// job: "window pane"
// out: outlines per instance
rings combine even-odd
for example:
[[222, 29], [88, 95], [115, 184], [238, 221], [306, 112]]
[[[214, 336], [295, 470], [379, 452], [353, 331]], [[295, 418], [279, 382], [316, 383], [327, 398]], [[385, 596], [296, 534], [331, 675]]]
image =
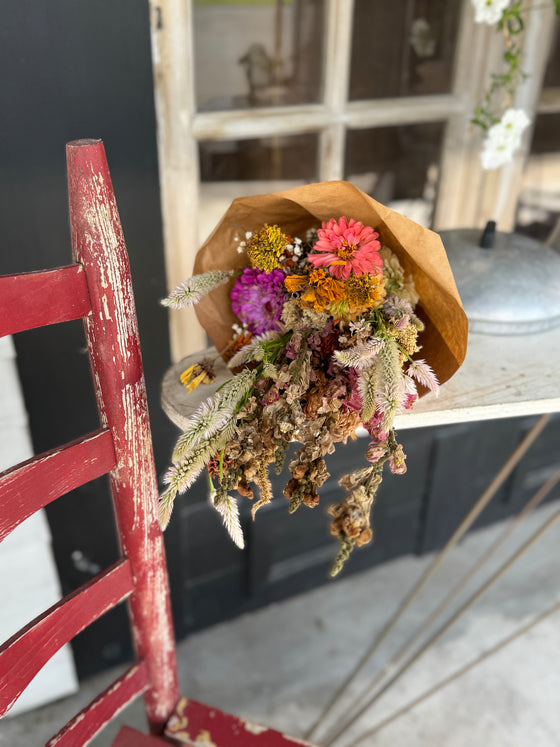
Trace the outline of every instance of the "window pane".
[[320, 98], [323, 39], [323, 22], [324, 0], [256, 0], [241, 2], [237, 0], [194, 0], [194, 34], [195, 78], [198, 109], [203, 111], [234, 109], [261, 106], [275, 106], [317, 102]]
[[274, 192], [317, 181], [318, 136], [314, 134], [234, 141], [204, 142], [199, 143], [201, 186], [199, 224], [201, 241], [207, 237], [235, 197]]
[[447, 93], [451, 91], [453, 62], [461, 4], [460, 0], [393, 0], [389, 2], [373, 2], [369, 0], [356, 0], [354, 18], [350, 86], [350, 100]]
[[551, 87], [560, 87], [560, 35], [558, 25], [556, 23], [554, 40], [552, 44], [546, 69], [543, 85], [544, 88]]
[[[560, 113], [540, 114], [536, 120], [531, 147], [531, 153], [523, 176], [521, 193], [518, 205], [516, 230], [544, 241], [549, 240], [560, 246], [560, 188]], [[556, 238], [550, 238], [554, 230]]]
[[346, 178], [375, 199], [389, 206], [425, 226], [431, 225], [438, 184], [440, 153], [444, 129], [444, 123], [422, 124], [351, 131], [347, 134], [346, 165]]

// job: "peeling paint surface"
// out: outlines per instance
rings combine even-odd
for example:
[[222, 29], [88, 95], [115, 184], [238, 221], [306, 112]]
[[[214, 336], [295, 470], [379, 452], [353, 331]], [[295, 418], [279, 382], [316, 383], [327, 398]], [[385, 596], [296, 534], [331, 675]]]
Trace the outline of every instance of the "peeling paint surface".
[[244, 721], [243, 723], [246, 730], [253, 734], [258, 735], [263, 733], [269, 731], [269, 728], [249, 721]]
[[203, 729], [196, 738], [196, 744], [208, 745], [208, 747], [219, 747], [212, 740], [209, 732]]
[[150, 686], [144, 696], [149, 721], [156, 730], [163, 727], [179, 699], [175, 658], [175, 651], [163, 541], [156, 514], [158, 492], [131, 280], [126, 248], [102, 143], [98, 140], [84, 144], [78, 142], [67, 146], [72, 242], [75, 259], [82, 264], [86, 273], [94, 315], [85, 324], [100, 419], [112, 430], [117, 465], [111, 473], [111, 484], [122, 552], [130, 561], [135, 588], [129, 600], [133, 638], [138, 656], [144, 661]]

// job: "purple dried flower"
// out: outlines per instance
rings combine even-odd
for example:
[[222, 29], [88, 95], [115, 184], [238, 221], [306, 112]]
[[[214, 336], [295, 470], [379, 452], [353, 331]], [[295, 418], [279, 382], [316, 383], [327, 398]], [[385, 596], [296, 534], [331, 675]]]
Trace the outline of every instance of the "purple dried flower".
[[295, 360], [298, 354], [301, 347], [302, 339], [301, 332], [297, 331], [292, 334], [292, 336], [289, 341], [284, 350], [284, 355], [290, 360]]
[[285, 294], [284, 289], [284, 274], [281, 270], [275, 269], [268, 273], [259, 269], [245, 268], [242, 273], [237, 279], [231, 291], [232, 310], [247, 327], [252, 334], [259, 335], [267, 331], [279, 329], [279, 321], [283, 307]]

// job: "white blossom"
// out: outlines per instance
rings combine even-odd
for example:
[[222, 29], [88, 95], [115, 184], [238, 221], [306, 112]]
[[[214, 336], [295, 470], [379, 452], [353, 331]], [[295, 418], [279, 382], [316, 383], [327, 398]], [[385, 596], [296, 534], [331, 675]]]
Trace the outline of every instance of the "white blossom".
[[530, 120], [525, 111], [521, 109], [510, 108], [504, 112], [500, 123], [504, 137], [510, 138], [519, 144], [523, 133], [526, 128], [530, 123]]
[[471, 0], [475, 11], [475, 22], [480, 23], [485, 23], [491, 25], [496, 24], [501, 18], [504, 10], [508, 7], [510, 0]]
[[484, 170], [493, 170], [499, 168], [508, 163], [512, 160], [515, 149], [512, 143], [505, 140], [494, 140], [487, 138], [484, 142], [480, 157], [481, 163]]
[[523, 109], [509, 108], [503, 115], [501, 120], [489, 129], [481, 153], [481, 162], [484, 169], [489, 170], [498, 168], [511, 161], [514, 153], [520, 145], [523, 132], [531, 121]]

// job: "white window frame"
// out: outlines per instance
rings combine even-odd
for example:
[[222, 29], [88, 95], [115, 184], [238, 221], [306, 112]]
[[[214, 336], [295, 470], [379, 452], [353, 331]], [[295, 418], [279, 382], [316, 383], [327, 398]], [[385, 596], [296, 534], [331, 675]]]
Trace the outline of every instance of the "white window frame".
[[[343, 179], [346, 132], [350, 130], [440, 121], [447, 125], [441, 153], [438, 195], [434, 215], [434, 227], [438, 230], [451, 227], [481, 225], [489, 218], [499, 219], [501, 230], [510, 230], [528, 146], [519, 151], [513, 163], [495, 172], [482, 172], [479, 159], [480, 135], [468, 136], [469, 122], [476, 103], [481, 99], [489, 74], [499, 60], [494, 29], [474, 24], [471, 2], [463, 0], [457, 41], [452, 90], [449, 94], [417, 96], [348, 102], [354, 0], [326, 0], [326, 38], [323, 102], [316, 104], [197, 113], [195, 101], [192, 0], [150, 0], [153, 62], [161, 194], [167, 281], [170, 289], [191, 275], [198, 244], [198, 213], [200, 194], [198, 142], [244, 139], [314, 133], [319, 134], [318, 180]], [[547, 91], [539, 101], [538, 97], [553, 33], [553, 21], [547, 11], [530, 14], [526, 38], [524, 68], [530, 75], [519, 87], [515, 103], [530, 113], [560, 110], [560, 91]], [[170, 314], [171, 351], [173, 361], [207, 346], [205, 335], [192, 310]]]

